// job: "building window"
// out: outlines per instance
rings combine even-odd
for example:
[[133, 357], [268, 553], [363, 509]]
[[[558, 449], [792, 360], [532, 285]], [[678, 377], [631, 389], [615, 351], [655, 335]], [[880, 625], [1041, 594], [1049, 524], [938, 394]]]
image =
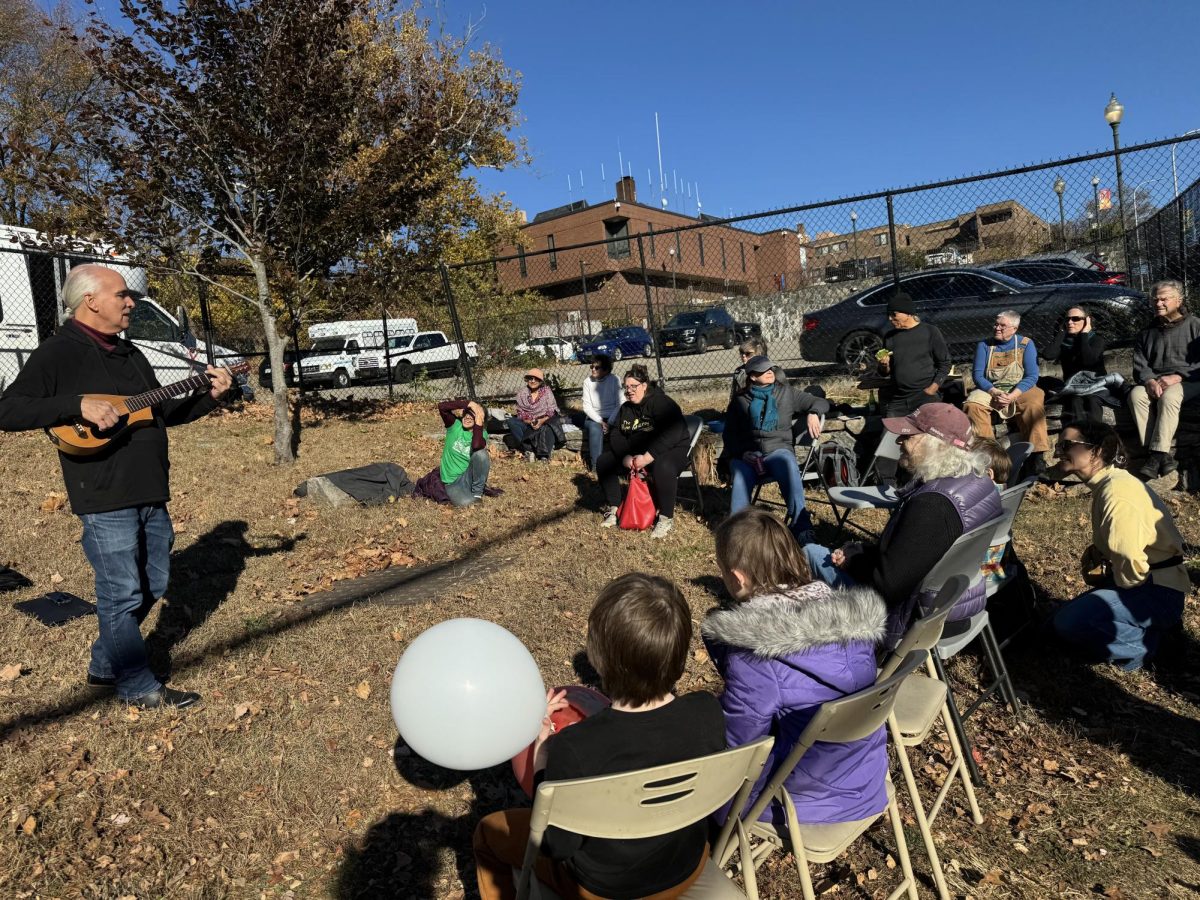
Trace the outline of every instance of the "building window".
[[698, 233], [697, 237], [698, 241], [699, 259], [699, 263], [702, 268], [705, 264], [705, 259], [703, 235]]
[[746, 258], [744, 242], [739, 242], [741, 261], [741, 270], [744, 274], [747, 271], [746, 266]]
[[830, 252], [838, 252], [845, 251], [848, 245], [846, 241], [842, 241], [834, 244], [830, 246]]
[[656, 254], [655, 233], [654, 231], [653, 223], [648, 223], [647, 228], [648, 226], [650, 254], [653, 258]]
[[549, 266], [551, 271], [557, 270], [558, 266], [557, 256], [555, 248], [555, 239], [553, 235], [547, 235], [547, 245], [549, 252]]
[[606, 237], [608, 241], [607, 248], [609, 257], [615, 259], [627, 258], [631, 255], [630, 244], [628, 238], [628, 219], [621, 219], [604, 222]]
[[876, 246], [887, 246], [889, 239], [889, 235], [886, 233], [882, 233], [875, 235], [874, 242]]
[[1013, 214], [1010, 209], [1001, 211], [985, 215], [980, 218], [981, 225], [987, 226], [1011, 220]]
[[528, 273], [524, 247], [518, 247], [518, 255], [520, 276], [523, 278], [527, 277]]
[[719, 241], [720, 247], [721, 265], [722, 271], [726, 271], [726, 255], [724, 238], [720, 238]]
[[829, 254], [830, 250], [830, 245], [824, 245], [817, 248], [816, 253], [819, 256], [825, 256]]

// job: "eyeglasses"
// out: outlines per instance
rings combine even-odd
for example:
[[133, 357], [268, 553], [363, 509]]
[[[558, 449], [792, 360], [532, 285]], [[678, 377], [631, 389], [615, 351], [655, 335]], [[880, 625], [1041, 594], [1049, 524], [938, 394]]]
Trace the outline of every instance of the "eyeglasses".
[[634, 393], [638, 390], [645, 387], [645, 383], [636, 383], [631, 385], [625, 385], [624, 390], [625, 394], [630, 394]]
[[1002, 330], [1006, 330], [1010, 328], [1016, 328], [1016, 326], [1009, 323], [996, 322], [993, 329]]
[[1069, 450], [1075, 447], [1082, 447], [1095, 448], [1094, 444], [1081, 441], [1077, 441], [1068, 439], [1060, 439], [1056, 445], [1056, 451]]
[[1079, 322], [1085, 322], [1087, 317], [1079, 316], [1068, 316], [1065, 321], [1074, 323]]

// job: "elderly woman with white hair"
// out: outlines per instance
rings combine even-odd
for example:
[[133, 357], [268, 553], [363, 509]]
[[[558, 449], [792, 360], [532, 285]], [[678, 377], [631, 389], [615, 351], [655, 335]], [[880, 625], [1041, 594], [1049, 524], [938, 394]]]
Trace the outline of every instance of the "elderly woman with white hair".
[[[805, 549], [813, 574], [836, 588], [859, 584], [872, 587], [882, 595], [889, 609], [887, 642], [894, 647], [917, 611], [927, 609], [934, 592], [921, 592], [921, 583], [962, 534], [1001, 516], [1002, 509], [996, 488], [986, 474], [987, 458], [971, 450], [972, 430], [966, 415], [948, 403], [932, 403], [921, 406], [908, 416], [882, 419], [886, 430], [895, 434], [903, 449], [899, 464], [913, 475], [911, 481], [899, 493], [901, 502], [876, 545], [851, 542], [834, 551], [811, 543]], [[949, 622], [966, 619], [985, 608], [985, 586], [982, 582], [964, 593], [949, 616]]]
[[997, 315], [993, 328], [993, 337], [978, 343], [974, 359], [973, 374], [975, 389], [968, 395], [964, 408], [977, 437], [990, 439], [995, 436], [992, 421], [995, 414], [1015, 423], [1022, 437], [1031, 443], [1035, 467], [1039, 474], [1045, 470], [1044, 454], [1050, 449], [1045, 412], [1045, 393], [1036, 386], [1039, 375], [1036, 346], [1030, 338], [1018, 333], [1021, 317], [1016, 311], [1006, 310]]

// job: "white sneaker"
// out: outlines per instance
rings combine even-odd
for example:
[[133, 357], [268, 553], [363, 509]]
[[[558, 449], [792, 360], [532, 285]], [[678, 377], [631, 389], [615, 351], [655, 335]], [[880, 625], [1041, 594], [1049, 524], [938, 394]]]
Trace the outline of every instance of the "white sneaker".
[[610, 507], [605, 518], [604, 519], [601, 524], [601, 528], [609, 528], [617, 526], [618, 522], [617, 517], [617, 509], [614, 507]]
[[526, 451], [525, 455], [525, 459], [527, 463], [533, 463], [535, 459], [535, 453], [531, 451]]
[[651, 537], [657, 539], [665, 538], [673, 529], [673, 519], [664, 517], [660, 515], [657, 519]]

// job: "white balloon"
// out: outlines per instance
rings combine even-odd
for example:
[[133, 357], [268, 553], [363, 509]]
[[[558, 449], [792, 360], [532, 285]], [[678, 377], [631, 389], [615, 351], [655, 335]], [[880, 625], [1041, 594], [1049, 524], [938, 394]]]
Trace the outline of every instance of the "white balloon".
[[393, 676], [390, 695], [393, 718], [404, 741], [421, 757], [446, 768], [468, 771], [486, 768], [509, 760], [536, 739], [546, 708], [546, 691], [537, 665], [521, 641], [501, 626], [481, 619], [463, 618], [439, 623], [419, 635], [402, 654]]

